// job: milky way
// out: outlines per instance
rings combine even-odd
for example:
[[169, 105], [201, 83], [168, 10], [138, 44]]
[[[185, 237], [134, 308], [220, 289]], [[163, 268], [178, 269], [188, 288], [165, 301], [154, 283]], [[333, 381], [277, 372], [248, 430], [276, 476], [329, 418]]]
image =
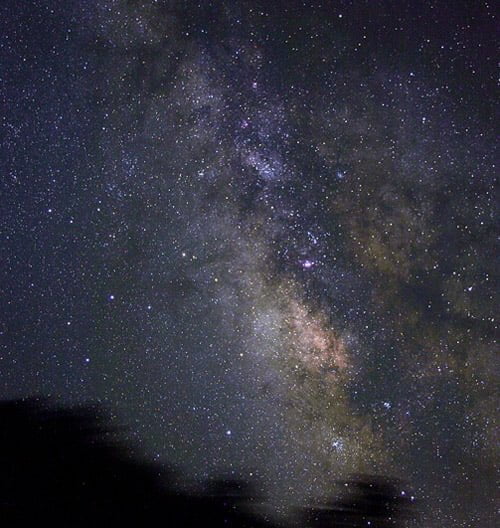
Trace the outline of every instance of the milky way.
[[2, 308], [0, 381], [6, 398], [42, 394], [64, 402], [100, 401], [120, 423], [127, 423], [129, 440], [143, 456], [180, 465], [196, 480], [222, 471], [256, 481], [279, 509], [331, 492], [334, 480], [360, 471], [400, 477], [424, 510], [419, 526], [494, 526], [497, 374], [495, 349], [496, 231], [494, 147], [495, 39], [493, 6], [480, 2], [404, 2], [116, 1], [55, 3], [31, 1], [3, 3], [2, 78]]

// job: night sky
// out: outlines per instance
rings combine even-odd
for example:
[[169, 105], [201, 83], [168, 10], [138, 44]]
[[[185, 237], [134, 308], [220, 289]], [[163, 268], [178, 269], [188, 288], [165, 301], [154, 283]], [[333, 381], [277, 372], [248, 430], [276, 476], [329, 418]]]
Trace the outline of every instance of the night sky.
[[0, 5], [1, 180], [0, 341], [0, 385], [3, 398], [45, 395], [60, 403], [101, 402], [117, 422], [128, 425], [128, 440], [142, 456], [179, 465], [191, 478], [200, 479], [222, 472], [258, 482], [280, 511], [309, 497], [331, 492], [333, 480], [361, 472], [402, 478], [423, 512], [419, 527], [494, 527], [497, 448], [498, 363], [496, 349], [497, 236], [495, 186], [497, 32], [493, 1], [263, 1], [3, 0]]

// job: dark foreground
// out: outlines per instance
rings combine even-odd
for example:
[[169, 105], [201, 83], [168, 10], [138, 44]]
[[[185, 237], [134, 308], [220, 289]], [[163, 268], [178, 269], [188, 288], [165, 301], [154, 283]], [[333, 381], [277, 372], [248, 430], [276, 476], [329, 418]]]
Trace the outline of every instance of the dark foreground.
[[[26, 400], [0, 402], [0, 521], [2, 526], [11, 527], [31, 526], [72, 527], [156, 526], [190, 528], [195, 527], [235, 527], [270, 528], [287, 525], [273, 522], [257, 512], [264, 499], [253, 492], [251, 485], [242, 481], [220, 480], [206, 483], [202, 492], [189, 491], [179, 483], [179, 478], [170, 470], [134, 460], [122, 444], [116, 441], [116, 434], [104, 425], [99, 409], [90, 407], [70, 408], [55, 408], [43, 401]], [[385, 478], [365, 476], [342, 483], [343, 494], [324, 503], [300, 509], [287, 526], [312, 527], [363, 527], [378, 528], [406, 526], [412, 519], [412, 501], [399, 493], [394, 483]]]

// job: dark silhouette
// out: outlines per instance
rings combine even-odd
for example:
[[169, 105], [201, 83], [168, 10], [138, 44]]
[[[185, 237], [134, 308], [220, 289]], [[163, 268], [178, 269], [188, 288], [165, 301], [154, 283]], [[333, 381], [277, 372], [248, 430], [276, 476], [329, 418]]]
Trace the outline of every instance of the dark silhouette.
[[414, 497], [402, 490], [402, 485], [397, 486], [397, 481], [378, 476], [363, 475], [354, 480], [338, 482], [339, 486], [343, 491], [340, 497], [308, 509], [303, 514], [304, 524], [310, 527], [361, 528], [384, 528], [405, 526], [405, 521], [410, 519], [414, 504]]
[[[263, 502], [247, 482], [229, 480], [211, 481], [202, 494], [183, 490], [174, 471], [135, 460], [117, 439], [116, 431], [103, 427], [104, 420], [99, 409], [94, 407], [62, 408], [50, 406], [46, 400], [24, 400], [0, 402], [0, 525], [8, 527], [45, 526], [71, 528], [130, 526], [145, 527], [154, 526], [188, 528], [201, 527], [225, 527], [270, 528], [279, 526], [258, 515], [253, 508]], [[403, 499], [394, 497], [394, 487], [388, 481], [363, 479], [349, 483], [350, 494], [326, 506], [299, 511], [300, 526], [318, 527], [322, 526], [368, 526], [365, 521], [372, 519], [374, 528], [396, 526], [396, 519], [407, 505]]]
[[203, 526], [254, 527], [272, 527], [244, 509], [255, 499], [248, 496], [250, 490], [247, 484], [235, 482], [214, 482], [203, 496], [180, 490], [173, 472], [134, 460], [117, 440], [115, 432], [102, 426], [103, 420], [97, 408], [83, 407], [68, 409], [50, 407], [42, 400], [0, 402], [0, 524], [7, 527], [47, 525], [53, 527], [97, 527], [132, 526], [199, 527]]

